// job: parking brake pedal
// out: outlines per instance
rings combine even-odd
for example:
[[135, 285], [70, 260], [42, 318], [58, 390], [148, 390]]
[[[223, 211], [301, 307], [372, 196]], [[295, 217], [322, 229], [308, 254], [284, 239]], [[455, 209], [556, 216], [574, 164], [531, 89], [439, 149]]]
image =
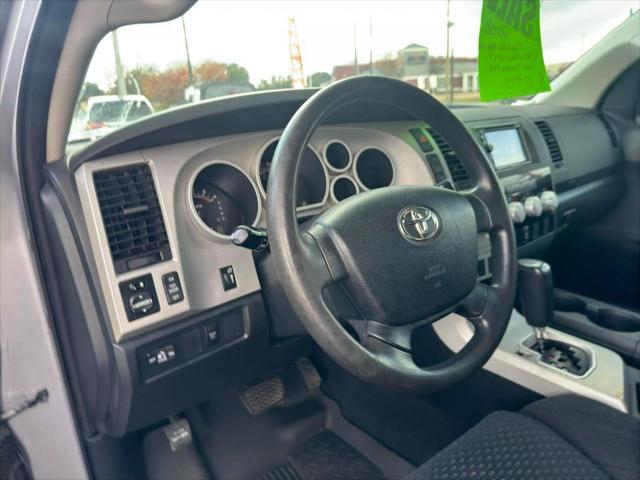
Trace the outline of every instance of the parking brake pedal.
[[186, 419], [171, 419], [171, 422], [163, 428], [164, 433], [169, 443], [172, 452], [178, 451], [183, 447], [191, 444], [193, 440], [191, 430], [189, 423]]
[[171, 417], [168, 425], [148, 431], [142, 439], [142, 452], [147, 480], [187, 479], [194, 480], [207, 480], [211, 478], [207, 471], [205, 464], [193, 441], [191, 429], [187, 420]]
[[244, 388], [240, 394], [240, 398], [247, 411], [252, 415], [257, 415], [279, 404], [284, 400], [285, 392], [283, 382], [280, 377], [272, 377], [261, 382]]
[[297, 368], [303, 379], [307, 388], [310, 392], [314, 392], [316, 390], [320, 387], [322, 380], [320, 375], [316, 368], [313, 364], [310, 359], [306, 357], [301, 357], [296, 363]]

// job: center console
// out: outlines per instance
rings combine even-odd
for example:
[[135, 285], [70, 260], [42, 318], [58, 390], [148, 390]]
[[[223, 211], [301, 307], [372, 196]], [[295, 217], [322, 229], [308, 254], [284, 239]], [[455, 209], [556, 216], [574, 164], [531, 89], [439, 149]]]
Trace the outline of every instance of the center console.
[[531, 145], [527, 131], [523, 125], [519, 123], [476, 128], [476, 133], [479, 140], [484, 147], [497, 172], [505, 194], [515, 231], [517, 246], [524, 246], [553, 232], [557, 226], [556, 213], [558, 198], [554, 190], [550, 166], [541, 163]]
[[[591, 398], [625, 412], [632, 410], [634, 389], [629, 387], [627, 369], [619, 350], [599, 341], [597, 336], [572, 335], [580, 330], [565, 328], [558, 330], [558, 310], [568, 310], [567, 301], [557, 301], [557, 292], [554, 293], [550, 270], [545, 272], [543, 262], [531, 261], [523, 265], [520, 261], [520, 311], [514, 309], [506, 332], [497, 350], [485, 366], [488, 370], [545, 396], [573, 393]], [[556, 137], [544, 133], [536, 123], [515, 117], [468, 123], [467, 125], [492, 162], [506, 198], [514, 228], [519, 257], [539, 257], [552, 243], [558, 231], [566, 226], [567, 219], [565, 201], [567, 195], [562, 196], [562, 206], [556, 191], [556, 180], [561, 182], [565, 168]], [[434, 329], [442, 341], [455, 353], [463, 348], [474, 334], [473, 327], [465, 318], [452, 314], [435, 323]], [[619, 329], [636, 330], [640, 324], [626, 317], [623, 322], [619, 311], [615, 318]], [[612, 322], [613, 312], [601, 309], [590, 312], [593, 319]], [[572, 303], [590, 313], [589, 306], [572, 298]], [[628, 348], [638, 343], [626, 338]]]

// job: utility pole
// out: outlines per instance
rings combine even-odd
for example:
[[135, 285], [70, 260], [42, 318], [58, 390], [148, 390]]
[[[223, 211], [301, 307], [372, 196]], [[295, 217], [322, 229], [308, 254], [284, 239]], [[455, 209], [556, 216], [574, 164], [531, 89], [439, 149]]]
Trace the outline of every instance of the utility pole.
[[293, 17], [289, 17], [288, 20], [289, 48], [290, 55], [291, 75], [292, 87], [297, 89], [301, 88], [305, 88], [305, 81], [300, 46], [295, 20]]
[[370, 15], [369, 18], [369, 37], [370, 42], [369, 47], [370, 45], [369, 52], [369, 75], [373, 75], [373, 40], [372, 19]]
[[449, 73], [449, 77], [451, 81], [450, 86], [448, 100], [449, 103], [453, 103], [454, 93], [453, 85], [454, 71], [454, 66], [455, 60], [454, 51], [452, 47], [451, 52], [449, 66], [450, 69]]
[[450, 29], [453, 24], [450, 21], [450, 0], [447, 0], [447, 9], [446, 18], [447, 22], [446, 39], [446, 59], [445, 74], [446, 78], [447, 98], [449, 102], [452, 102], [453, 91], [452, 86], [452, 65], [450, 51]]
[[120, 55], [118, 39], [117, 34], [117, 28], [112, 33], [112, 37], [113, 43], [117, 81], [116, 79], [117, 92], [118, 96], [122, 98], [126, 95], [126, 88], [124, 71]]
[[186, 53], [188, 72], [188, 86], [191, 86], [193, 83], [193, 75], [192, 64], [190, 59], [190, 55], [185, 21], [184, 14], [181, 18], [182, 23], [184, 40]]
[[357, 33], [356, 24], [354, 24], [354, 59], [355, 75], [359, 75], [359, 67], [357, 53]]

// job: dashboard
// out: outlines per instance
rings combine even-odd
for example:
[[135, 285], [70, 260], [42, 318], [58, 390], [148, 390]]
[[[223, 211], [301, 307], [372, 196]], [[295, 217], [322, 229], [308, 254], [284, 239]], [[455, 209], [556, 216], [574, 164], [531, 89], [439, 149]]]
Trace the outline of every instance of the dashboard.
[[[75, 171], [86, 221], [92, 226], [91, 242], [105, 299], [108, 305], [114, 339], [119, 341], [168, 321], [179, 319], [181, 314], [209, 309], [261, 289], [252, 253], [230, 243], [230, 234], [240, 225], [267, 227], [264, 203], [268, 189], [268, 175], [280, 131], [215, 138], [144, 150], [84, 163]], [[309, 143], [300, 166], [296, 187], [299, 218], [316, 215], [336, 203], [361, 192], [390, 185], [433, 184], [435, 180], [417, 148], [401, 136], [415, 125], [399, 122], [390, 124], [325, 127], [319, 129]], [[146, 201], [128, 193], [140, 189], [151, 191], [155, 196], [162, 219], [137, 210]], [[166, 252], [157, 255], [160, 244], [140, 245], [139, 238], [148, 235], [149, 227], [162, 222]], [[161, 291], [165, 276], [170, 274], [180, 282], [180, 300], [174, 302]], [[147, 182], [126, 184], [130, 167], [147, 169]], [[105, 190], [100, 176], [104, 172], [124, 176], [115, 179], [116, 185]], [[121, 247], [130, 245], [125, 260], [118, 257]], [[123, 225], [119, 231], [109, 223], [114, 216]], [[143, 276], [147, 276], [146, 288], [135, 288]]]
[[[313, 91], [260, 93], [218, 100], [150, 118], [95, 142], [63, 163], [50, 166], [48, 174], [50, 224], [59, 237], [72, 230], [74, 241], [60, 241], [61, 259], [81, 301], [69, 295], [70, 311], [77, 311], [67, 347], [73, 357], [91, 359], [78, 374], [88, 419], [93, 428], [116, 436], [143, 427], [227, 387], [255, 378], [267, 368], [274, 368], [309, 352], [313, 346], [281, 294], [285, 287], [268, 273], [269, 252], [261, 254], [233, 245], [229, 237], [239, 225], [267, 228], [265, 201], [270, 192], [269, 176], [281, 131], [296, 110]], [[621, 153], [612, 126], [596, 112], [570, 108], [535, 106], [458, 107], [453, 110], [487, 154], [499, 177], [512, 217], [521, 256], [544, 252], [564, 229], [592, 220], [615, 199]], [[339, 112], [315, 132], [303, 154], [295, 186], [298, 217], [303, 222], [353, 195], [392, 185], [428, 185], [463, 191], [472, 185], [463, 161], [436, 130], [387, 107], [366, 105]], [[491, 251], [488, 237], [478, 236], [478, 279], [489, 281], [491, 274]]]

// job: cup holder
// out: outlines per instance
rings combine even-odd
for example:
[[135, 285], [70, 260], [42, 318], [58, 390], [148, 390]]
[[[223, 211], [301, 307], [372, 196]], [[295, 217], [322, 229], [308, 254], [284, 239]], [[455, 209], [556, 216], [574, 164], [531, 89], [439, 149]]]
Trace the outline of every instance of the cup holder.
[[600, 307], [589, 304], [581, 298], [570, 294], [556, 291], [554, 297], [555, 310], [562, 312], [573, 312], [586, 315], [589, 320], [596, 325], [609, 330], [621, 332], [640, 332], [640, 315], [625, 311], [612, 308]]
[[554, 300], [555, 308], [556, 310], [566, 312], [575, 312], [584, 314], [587, 309], [587, 305], [585, 301], [577, 297], [563, 294], [556, 292]]
[[640, 332], [640, 316], [618, 310], [604, 308], [597, 309], [587, 314], [590, 320], [597, 325], [607, 329], [622, 332]]

